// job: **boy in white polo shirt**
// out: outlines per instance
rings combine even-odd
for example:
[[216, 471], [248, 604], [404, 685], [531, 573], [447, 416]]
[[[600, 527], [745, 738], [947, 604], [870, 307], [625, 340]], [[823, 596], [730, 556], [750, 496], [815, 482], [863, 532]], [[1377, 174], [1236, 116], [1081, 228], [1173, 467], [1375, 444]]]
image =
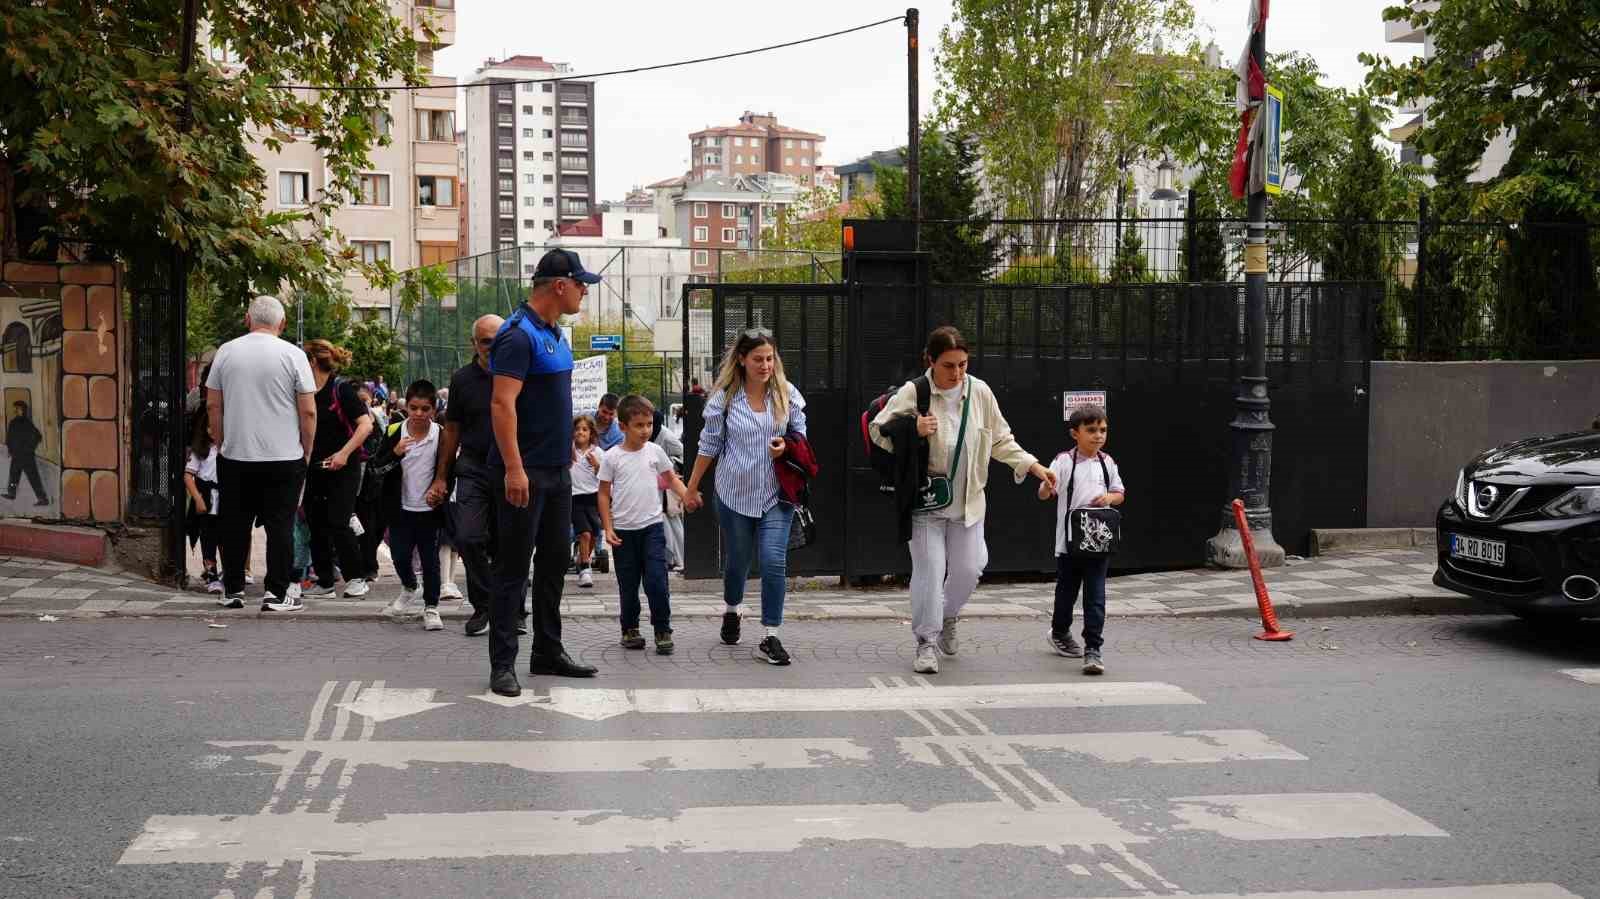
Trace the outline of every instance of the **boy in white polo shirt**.
[[682, 501], [687, 491], [664, 448], [650, 440], [653, 423], [653, 405], [641, 395], [629, 395], [620, 402], [617, 418], [624, 434], [623, 442], [604, 452], [599, 473], [599, 508], [607, 542], [614, 548], [614, 562], [619, 586], [622, 634], [621, 645], [629, 649], [643, 649], [646, 643], [639, 632], [640, 606], [638, 591], [641, 579], [648, 598], [657, 654], [667, 655], [673, 652], [666, 553], [666, 541], [661, 489], [668, 489]]
[[[1125, 498], [1125, 489], [1116, 463], [1102, 451], [1108, 436], [1108, 420], [1104, 408], [1092, 406], [1075, 409], [1069, 417], [1069, 431], [1075, 446], [1056, 457], [1051, 466], [1061, 487], [1059, 494], [1047, 481], [1039, 489], [1040, 500], [1056, 498], [1056, 543], [1057, 575], [1050, 641], [1059, 656], [1084, 658], [1083, 673], [1089, 675], [1103, 675], [1102, 645], [1106, 606], [1105, 587], [1110, 557], [1073, 558], [1067, 554], [1066, 516], [1071, 510], [1087, 508], [1101, 508], [1121, 505]], [[1081, 648], [1070, 634], [1074, 607], [1081, 586], [1083, 597], [1083, 644]]]
[[[384, 611], [397, 617], [411, 613], [419, 596], [424, 602], [423, 618], [424, 630], [435, 631], [444, 628], [437, 608], [442, 587], [438, 544], [439, 512], [427, 502], [427, 494], [435, 476], [441, 429], [433, 419], [437, 392], [431, 381], [417, 380], [406, 389], [406, 419], [389, 426], [387, 436], [373, 464], [386, 474], [384, 498], [388, 513], [388, 543], [402, 592]], [[413, 552], [420, 556], [423, 582], [419, 591], [411, 563]]]

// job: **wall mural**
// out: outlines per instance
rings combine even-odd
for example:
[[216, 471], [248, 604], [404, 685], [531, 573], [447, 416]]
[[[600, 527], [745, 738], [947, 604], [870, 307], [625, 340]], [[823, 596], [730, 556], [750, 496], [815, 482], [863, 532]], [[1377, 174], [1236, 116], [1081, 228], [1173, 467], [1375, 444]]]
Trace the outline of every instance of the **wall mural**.
[[0, 389], [6, 422], [4, 444], [0, 451], [0, 471], [6, 475], [6, 487], [0, 494], [0, 517], [59, 517], [62, 452], [61, 441], [62, 323], [60, 298], [15, 296], [16, 291], [0, 291]]

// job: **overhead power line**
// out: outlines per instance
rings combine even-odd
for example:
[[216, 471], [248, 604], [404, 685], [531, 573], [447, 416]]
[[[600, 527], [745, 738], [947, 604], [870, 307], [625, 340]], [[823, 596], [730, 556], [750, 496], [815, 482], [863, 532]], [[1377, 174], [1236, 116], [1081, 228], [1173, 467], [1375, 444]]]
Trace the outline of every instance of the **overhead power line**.
[[[837, 31], [757, 48], [711, 56], [640, 67], [579, 75], [566, 74], [549, 77], [518, 79], [492, 79], [454, 85], [460, 89], [493, 85], [522, 84], [577, 80], [592, 80], [605, 77], [662, 70], [753, 55], [829, 39], [895, 22], [904, 22], [904, 16], [900, 15]], [[291, 89], [356, 92], [402, 92], [437, 88], [431, 85], [354, 86], [350, 85], [271, 85], [276, 89]]]

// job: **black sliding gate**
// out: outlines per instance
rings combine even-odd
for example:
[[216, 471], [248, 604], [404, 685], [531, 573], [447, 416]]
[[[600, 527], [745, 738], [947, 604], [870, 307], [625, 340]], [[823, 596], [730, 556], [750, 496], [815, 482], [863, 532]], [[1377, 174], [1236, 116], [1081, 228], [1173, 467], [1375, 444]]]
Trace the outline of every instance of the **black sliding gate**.
[[[859, 576], [909, 571], [909, 555], [896, 539], [891, 502], [878, 493], [876, 477], [867, 465], [858, 419], [871, 398], [920, 371], [920, 351], [928, 329], [945, 323], [959, 327], [972, 347], [970, 372], [990, 384], [1020, 444], [1046, 463], [1069, 445], [1063, 418], [1064, 391], [1105, 390], [1111, 429], [1108, 446], [1128, 485], [1123, 548], [1114, 567], [1139, 570], [1203, 564], [1206, 540], [1217, 531], [1225, 501], [1233, 401], [1243, 350], [1244, 287], [1241, 283], [1035, 286], [848, 283], [820, 285], [692, 285], [702, 301], [709, 294], [712, 345], [721, 352], [747, 327], [771, 329], [789, 378], [806, 397], [809, 435], [823, 465], [811, 494], [820, 532], [816, 544], [790, 554], [791, 574]], [[1373, 315], [1382, 292], [1378, 283], [1281, 282], [1269, 285], [1268, 365], [1275, 432], [1272, 496], [1275, 535], [1290, 553], [1305, 553], [1312, 527], [1359, 527], [1366, 521], [1367, 393]], [[1054, 504], [1037, 501], [1034, 483], [1014, 484], [1009, 471], [995, 464], [988, 475], [986, 528], [990, 572], [1053, 571]], [[688, 572], [691, 577], [719, 576], [718, 535], [713, 514], [688, 517]], [[691, 464], [698, 442], [703, 402], [690, 398], [684, 438]]]

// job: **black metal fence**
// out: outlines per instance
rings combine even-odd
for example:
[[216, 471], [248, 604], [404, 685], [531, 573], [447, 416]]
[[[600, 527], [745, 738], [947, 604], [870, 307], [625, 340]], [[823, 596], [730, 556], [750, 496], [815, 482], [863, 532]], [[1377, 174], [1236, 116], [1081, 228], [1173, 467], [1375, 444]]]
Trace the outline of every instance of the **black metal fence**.
[[[1539, 222], [1463, 222], [1434, 220], [1423, 202], [1416, 219], [1388, 221], [1269, 220], [1270, 280], [1281, 283], [1382, 282], [1384, 294], [1373, 321], [1376, 359], [1401, 360], [1562, 359], [1592, 355], [1600, 335], [1600, 230], [1583, 223]], [[1073, 285], [1232, 282], [1243, 280], [1244, 220], [1195, 217], [1191, 201], [1182, 214], [1164, 218], [1043, 221], [1005, 220], [989, 223], [980, 233], [991, 242], [995, 265], [973, 281], [1015, 285]], [[924, 225], [924, 233], [972, 229], [969, 222], [937, 222]]]
[[168, 525], [167, 561], [170, 576], [181, 576], [184, 550], [182, 470], [187, 445], [185, 340], [186, 328], [179, 293], [182, 288], [175, 254], [161, 257], [136, 259], [129, 262], [126, 282], [132, 363], [130, 451], [129, 517]]

